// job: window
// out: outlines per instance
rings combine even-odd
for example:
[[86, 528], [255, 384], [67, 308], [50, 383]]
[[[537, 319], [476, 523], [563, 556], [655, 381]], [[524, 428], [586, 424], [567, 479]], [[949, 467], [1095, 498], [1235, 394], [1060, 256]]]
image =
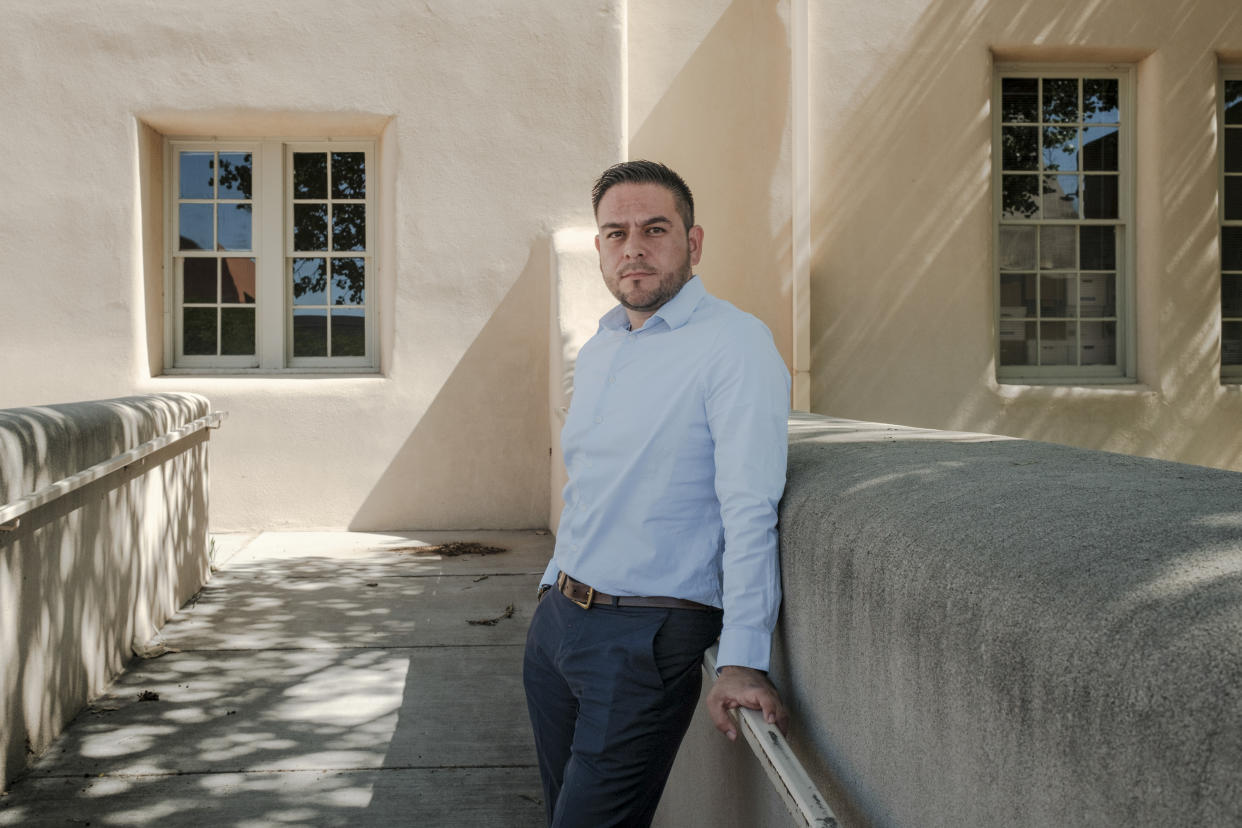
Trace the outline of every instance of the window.
[[1242, 67], [1226, 69], [1223, 74], [1220, 113], [1222, 194], [1221, 201], [1221, 315], [1222, 319], [1221, 342], [1222, 379], [1232, 382], [1242, 382]]
[[994, 99], [995, 240], [998, 307], [998, 377], [1003, 379], [1100, 382], [1132, 376], [1129, 315], [1130, 280], [1131, 174], [1132, 84], [1129, 71], [1087, 69], [998, 67]]
[[374, 234], [371, 142], [212, 142], [172, 141], [169, 145], [170, 167], [169, 299], [173, 318], [169, 348], [174, 368], [255, 370], [306, 369], [375, 369]]

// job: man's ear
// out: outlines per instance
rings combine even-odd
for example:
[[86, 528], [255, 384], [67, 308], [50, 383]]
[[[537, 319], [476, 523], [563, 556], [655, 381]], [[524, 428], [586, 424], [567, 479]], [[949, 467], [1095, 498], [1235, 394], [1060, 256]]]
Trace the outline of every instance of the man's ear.
[[688, 244], [690, 256], [690, 263], [692, 267], [697, 266], [701, 258], [704, 232], [702, 226], [696, 225], [691, 227], [688, 233]]
[[597, 233], [594, 238], [594, 244], [595, 248], [599, 253], [600, 249], [600, 238]]

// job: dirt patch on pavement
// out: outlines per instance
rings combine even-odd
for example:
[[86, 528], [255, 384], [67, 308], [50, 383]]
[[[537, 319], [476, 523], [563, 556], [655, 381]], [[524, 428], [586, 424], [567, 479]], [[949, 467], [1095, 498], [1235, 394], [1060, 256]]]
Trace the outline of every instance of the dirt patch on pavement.
[[442, 544], [432, 545], [395, 547], [393, 551], [403, 554], [420, 555], [434, 555], [446, 557], [453, 557], [470, 554], [488, 555], [499, 554], [509, 551], [507, 548], [487, 545], [476, 542], [459, 542], [455, 541]]

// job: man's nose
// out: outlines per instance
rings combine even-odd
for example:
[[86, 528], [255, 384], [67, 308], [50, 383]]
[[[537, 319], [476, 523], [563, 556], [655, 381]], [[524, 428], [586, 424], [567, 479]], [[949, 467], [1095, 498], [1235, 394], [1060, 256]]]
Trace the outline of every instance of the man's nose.
[[626, 241], [625, 253], [626, 257], [630, 259], [640, 258], [644, 256], [645, 252], [640, 239], [635, 238], [631, 238]]

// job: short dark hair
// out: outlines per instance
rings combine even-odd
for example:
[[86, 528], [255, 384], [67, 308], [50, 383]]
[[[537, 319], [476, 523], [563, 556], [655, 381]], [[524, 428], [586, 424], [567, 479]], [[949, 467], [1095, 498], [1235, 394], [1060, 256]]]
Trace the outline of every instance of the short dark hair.
[[638, 160], [618, 163], [605, 170], [594, 184], [592, 191], [592, 204], [597, 217], [599, 204], [606, 192], [615, 185], [623, 183], [656, 184], [665, 188], [671, 192], [674, 198], [674, 203], [687, 231], [694, 226], [694, 203], [691, 191], [680, 175], [662, 163], [644, 160]]

